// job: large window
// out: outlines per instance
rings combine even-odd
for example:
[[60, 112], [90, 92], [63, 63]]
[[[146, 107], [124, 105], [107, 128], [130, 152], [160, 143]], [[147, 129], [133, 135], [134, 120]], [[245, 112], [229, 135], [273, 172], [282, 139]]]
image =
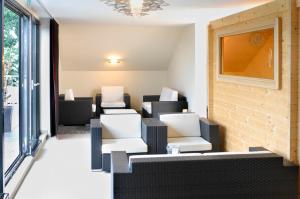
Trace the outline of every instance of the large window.
[[2, 79], [3, 107], [4, 133], [4, 155], [3, 170], [5, 173], [5, 182], [7, 183], [25, 157], [32, 154], [38, 145], [38, 139], [40, 134], [39, 129], [39, 53], [39, 24], [37, 20], [33, 18], [30, 14], [14, 1], [5, 1], [4, 12], [4, 30], [3, 28], [4, 38], [3, 52]]
[[21, 154], [21, 150], [20, 141], [22, 136], [21, 132], [20, 119], [20, 111], [22, 104], [20, 101], [20, 46], [20, 30], [21, 24], [20, 26], [21, 17], [11, 9], [5, 7], [4, 10], [4, 64], [2, 68], [3, 74], [3, 87], [4, 97], [3, 101], [4, 105], [4, 131], [5, 135], [4, 148], [4, 170], [7, 171], [13, 164]]

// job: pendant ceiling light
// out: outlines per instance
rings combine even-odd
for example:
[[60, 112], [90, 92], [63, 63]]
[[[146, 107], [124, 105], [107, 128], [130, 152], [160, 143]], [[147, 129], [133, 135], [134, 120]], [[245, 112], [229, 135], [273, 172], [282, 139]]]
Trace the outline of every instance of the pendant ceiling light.
[[170, 5], [163, 0], [99, 0], [110, 6], [114, 7], [114, 10], [129, 16], [144, 16], [149, 14], [147, 13], [151, 11], [162, 10], [163, 5], [164, 6], [166, 6]]

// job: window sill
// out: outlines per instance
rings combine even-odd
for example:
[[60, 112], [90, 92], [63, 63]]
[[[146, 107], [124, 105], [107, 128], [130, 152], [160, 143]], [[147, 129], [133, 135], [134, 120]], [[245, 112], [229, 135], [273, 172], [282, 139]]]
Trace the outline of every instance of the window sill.
[[14, 175], [5, 188], [5, 193], [8, 193], [10, 198], [14, 198], [18, 190], [22, 184], [26, 176], [29, 172], [31, 168], [34, 163], [36, 158], [39, 154], [41, 150], [44, 146], [46, 142], [47, 138], [47, 134], [41, 134], [40, 139], [40, 145], [39, 145], [37, 150], [36, 151], [35, 156], [26, 156], [22, 163], [19, 167]]

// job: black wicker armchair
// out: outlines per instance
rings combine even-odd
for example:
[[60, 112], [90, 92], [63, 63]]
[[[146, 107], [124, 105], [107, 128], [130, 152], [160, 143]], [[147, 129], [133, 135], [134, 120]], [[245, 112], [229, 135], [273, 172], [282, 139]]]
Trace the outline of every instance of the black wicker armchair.
[[186, 97], [179, 94], [176, 101], [166, 100], [162, 101], [160, 100], [161, 96], [162, 95], [147, 95], [143, 96], [143, 102], [142, 113], [144, 118], [150, 118], [155, 117], [153, 118], [158, 118], [159, 113], [166, 113], [181, 112], [185, 109], [188, 109], [188, 103]]
[[[102, 99], [102, 94], [97, 94], [96, 97], [96, 116], [98, 117], [103, 113], [103, 109], [105, 108], [101, 107]], [[124, 109], [130, 109], [131, 107], [131, 99], [129, 94], [128, 93], [124, 93], [124, 100], [125, 106], [123, 107], [112, 107], [110, 108], [117, 109], [117, 108]], [[109, 109], [108, 107], [107, 109]]]
[[90, 121], [93, 116], [92, 106], [93, 102], [93, 98], [91, 97], [76, 97], [74, 101], [65, 101], [64, 96], [65, 95], [60, 95], [59, 98], [59, 124], [62, 125], [68, 126], [77, 125], [84, 125], [89, 124]]
[[148, 120], [142, 119], [141, 121], [141, 116], [138, 114], [123, 114], [119, 115], [115, 114], [116, 115], [101, 115], [100, 119], [91, 119], [91, 170], [100, 170], [108, 172], [110, 171], [111, 159], [111, 151], [120, 151], [126, 150], [130, 155], [135, 154], [152, 154], [156, 153], [156, 136], [157, 128], [163, 124], [157, 120]]
[[167, 148], [171, 149], [176, 148], [180, 153], [203, 152], [219, 152], [220, 150], [221, 140], [219, 128], [219, 125], [205, 118], [199, 118], [197, 114], [193, 113], [171, 113], [166, 114], [162, 113], [159, 116], [161, 124], [164, 124], [164, 128], [160, 128], [157, 134], [157, 151], [161, 151], [158, 153], [167, 153]]

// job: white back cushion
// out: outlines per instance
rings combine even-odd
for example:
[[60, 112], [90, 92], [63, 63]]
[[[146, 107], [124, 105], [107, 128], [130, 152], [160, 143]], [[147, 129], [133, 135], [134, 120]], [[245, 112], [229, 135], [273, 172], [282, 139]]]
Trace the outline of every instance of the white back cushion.
[[119, 115], [101, 115], [100, 118], [101, 123], [102, 127], [102, 138], [105, 139], [112, 139], [133, 138], [140, 138], [141, 136], [141, 115], [139, 114], [121, 114]]
[[160, 97], [160, 101], [178, 101], [178, 91], [165, 87], [163, 87], [162, 90]]
[[124, 97], [124, 87], [120, 86], [105, 86], [101, 88], [102, 100], [102, 102], [122, 102]]
[[201, 136], [200, 128], [199, 119], [198, 115], [194, 113], [179, 113], [177, 114], [168, 114], [160, 115], [160, 120], [166, 124], [168, 128], [168, 136], [169, 138], [180, 137], [194, 137]]
[[72, 89], [67, 89], [65, 93], [65, 101], [74, 101], [75, 100], [74, 93]]

